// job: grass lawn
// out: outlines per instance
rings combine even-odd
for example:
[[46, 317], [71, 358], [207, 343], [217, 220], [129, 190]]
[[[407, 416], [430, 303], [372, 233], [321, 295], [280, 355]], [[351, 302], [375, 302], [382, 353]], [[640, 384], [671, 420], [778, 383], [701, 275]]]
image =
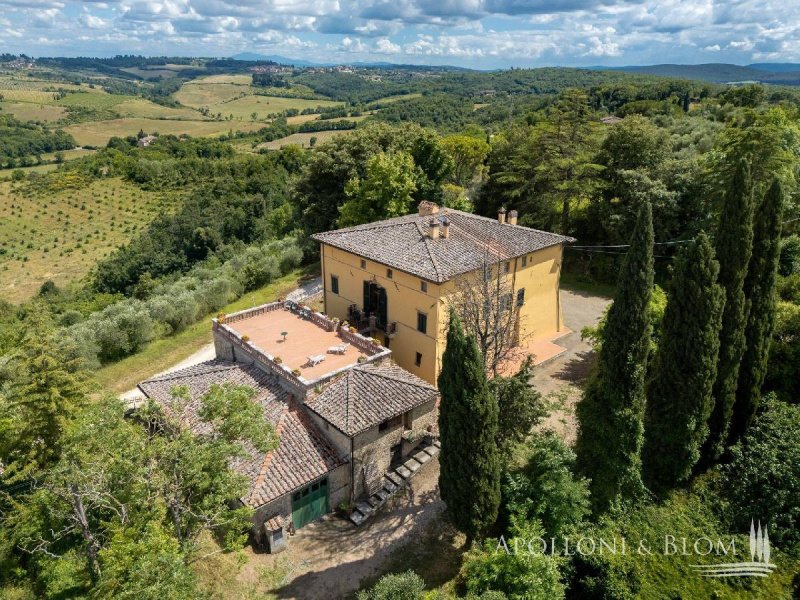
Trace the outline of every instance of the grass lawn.
[[[127, 241], [156, 216], [171, 207], [177, 195], [142, 191], [138, 187], [118, 179], [103, 179], [82, 187], [52, 192], [31, 188], [27, 181], [20, 184], [0, 181], [0, 297], [17, 303], [34, 295], [44, 281], [51, 280], [61, 286], [81, 279], [102, 258]], [[54, 174], [67, 189], [73, 174]], [[31, 168], [51, 168], [55, 165]]]
[[[212, 341], [210, 320], [216, 313], [207, 316], [178, 334], [150, 343], [142, 352], [101, 368], [95, 374], [96, 380], [104, 390], [121, 393], [133, 388], [140, 382], [166, 370], [177, 363], [193, 354]], [[285, 295], [298, 286], [298, 281], [301, 277], [318, 272], [319, 265], [315, 264], [303, 269], [298, 269], [264, 287], [246, 294], [221, 310], [227, 313], [270, 302]]]
[[[73, 136], [80, 145], [104, 146], [111, 137], [134, 135], [142, 130], [148, 133], [173, 134], [185, 134], [197, 137], [218, 135], [238, 130], [247, 131], [253, 131], [264, 127], [264, 123], [220, 121], [205, 121], [201, 120], [189, 121], [162, 119], [129, 118], [102, 121], [88, 122], [72, 125], [64, 129]], [[198, 119], [203, 118], [198, 115]]]

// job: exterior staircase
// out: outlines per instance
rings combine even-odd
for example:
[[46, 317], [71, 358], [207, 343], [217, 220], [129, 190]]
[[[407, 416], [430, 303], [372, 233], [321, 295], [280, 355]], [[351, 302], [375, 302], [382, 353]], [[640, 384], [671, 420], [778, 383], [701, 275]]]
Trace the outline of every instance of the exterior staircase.
[[423, 442], [414, 453], [406, 458], [405, 462], [384, 475], [381, 488], [375, 493], [356, 502], [355, 507], [349, 518], [355, 525], [361, 525], [377, 512], [388, 500], [402, 489], [406, 484], [423, 466], [440, 453], [441, 443], [436, 439]]

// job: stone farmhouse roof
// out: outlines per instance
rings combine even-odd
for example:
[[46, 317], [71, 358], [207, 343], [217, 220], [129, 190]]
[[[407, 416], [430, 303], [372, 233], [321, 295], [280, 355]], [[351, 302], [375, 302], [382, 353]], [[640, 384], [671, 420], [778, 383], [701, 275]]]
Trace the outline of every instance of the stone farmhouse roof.
[[235, 462], [232, 467], [250, 478], [250, 487], [246, 496], [240, 500], [253, 509], [306, 485], [345, 463], [302, 409], [290, 410], [290, 395], [281, 387], [276, 377], [263, 371], [256, 366], [217, 360], [213, 360], [143, 382], [138, 386], [145, 395], [169, 410], [172, 390], [175, 386], [188, 386], [191, 400], [187, 406], [185, 423], [197, 434], [208, 432], [208, 426], [199, 420], [200, 398], [209, 391], [212, 385], [228, 383], [251, 386], [257, 390], [256, 400], [264, 409], [264, 416], [273, 426], [280, 439], [278, 448], [265, 454], [252, 447], [247, 448], [248, 456]]
[[[315, 240], [397, 269], [436, 283], [442, 283], [460, 274], [472, 271], [482, 266], [485, 262], [494, 263], [557, 245], [576, 241], [572, 238], [516, 225], [452, 209], [445, 208], [433, 215], [414, 214], [312, 235]], [[449, 236], [432, 239], [429, 234], [430, 224], [434, 218], [441, 224], [449, 222]]]
[[318, 393], [310, 396], [306, 401], [308, 408], [349, 436], [353, 436], [382, 422], [402, 414], [429, 401], [436, 399], [438, 392], [432, 385], [392, 363], [367, 364], [354, 367], [334, 380]]

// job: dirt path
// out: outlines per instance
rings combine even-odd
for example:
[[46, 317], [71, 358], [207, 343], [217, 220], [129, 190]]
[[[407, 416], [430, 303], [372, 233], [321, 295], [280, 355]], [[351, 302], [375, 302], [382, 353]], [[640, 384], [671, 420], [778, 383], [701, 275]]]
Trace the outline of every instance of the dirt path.
[[561, 289], [561, 299], [565, 325], [572, 332], [556, 341], [558, 345], [565, 347], [568, 350], [553, 360], [535, 368], [532, 383], [540, 393], [558, 405], [540, 427], [554, 430], [562, 435], [568, 443], [574, 442], [576, 431], [574, 415], [575, 404], [580, 397], [580, 384], [586, 379], [594, 360], [593, 351], [588, 342], [581, 340], [581, 331], [584, 327], [596, 325], [602, 317], [611, 300], [605, 297], [592, 295], [582, 292]]
[[279, 598], [302, 600], [333, 600], [345, 597], [358, 590], [363, 579], [376, 576], [392, 554], [402, 550], [405, 545], [418, 538], [440, 515], [445, 507], [439, 497], [438, 488], [439, 461], [431, 461], [413, 479], [414, 501], [399, 493], [392, 506], [387, 506], [360, 528], [334, 515], [330, 515], [299, 530], [295, 536], [289, 538], [286, 551], [276, 555], [254, 553], [250, 547], [246, 551], [248, 560], [239, 575], [239, 581], [258, 581], [259, 573], [266, 568], [277, 568], [289, 562], [288, 571], [284, 577], [285, 583], [270, 591]]

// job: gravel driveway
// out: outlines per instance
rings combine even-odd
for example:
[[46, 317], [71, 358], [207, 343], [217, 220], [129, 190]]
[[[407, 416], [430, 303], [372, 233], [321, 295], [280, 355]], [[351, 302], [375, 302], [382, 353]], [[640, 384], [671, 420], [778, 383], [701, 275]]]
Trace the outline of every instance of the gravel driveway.
[[566, 348], [565, 352], [553, 360], [535, 368], [532, 383], [541, 394], [551, 400], [557, 406], [540, 427], [544, 429], [552, 429], [560, 433], [568, 443], [574, 442], [576, 432], [574, 414], [575, 403], [580, 399], [580, 386], [586, 379], [594, 360], [594, 353], [589, 343], [581, 339], [581, 331], [584, 327], [596, 325], [602, 317], [611, 300], [605, 297], [593, 295], [587, 293], [561, 289], [561, 299], [565, 325], [572, 332], [557, 340], [557, 344]]

